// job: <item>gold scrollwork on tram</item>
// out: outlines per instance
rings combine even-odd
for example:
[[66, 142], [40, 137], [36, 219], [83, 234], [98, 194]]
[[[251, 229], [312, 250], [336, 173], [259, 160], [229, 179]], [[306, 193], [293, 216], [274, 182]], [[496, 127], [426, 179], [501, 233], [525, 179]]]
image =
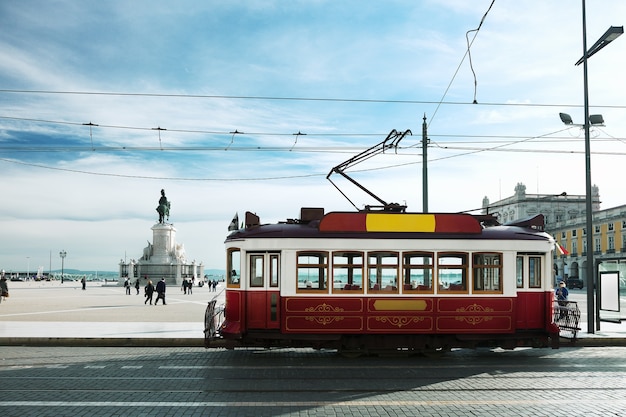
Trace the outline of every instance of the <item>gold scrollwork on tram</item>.
[[493, 308], [489, 307], [485, 307], [481, 305], [475, 303], [466, 307], [460, 307], [455, 310], [460, 313], [467, 312], [493, 312], [494, 310]]
[[328, 316], [306, 316], [305, 320], [319, 324], [325, 326], [330, 324], [334, 322], [338, 322], [344, 320], [344, 317]]
[[341, 307], [334, 307], [328, 304], [324, 303], [318, 305], [313, 307], [309, 307], [305, 308], [304, 312], [321, 312], [325, 313], [338, 312], [342, 312], [345, 310]]
[[407, 326], [413, 323], [418, 323], [424, 321], [426, 317], [420, 317], [398, 316], [378, 316], [374, 319], [379, 322], [386, 323], [399, 328]]
[[493, 316], [457, 316], [454, 318], [458, 321], [464, 322], [469, 324], [475, 326], [484, 322], [487, 322], [493, 320]]
[[[493, 316], [472, 315], [468, 316], [456, 316], [455, 319], [462, 322], [475, 326], [484, 322], [493, 320]], [[460, 307], [455, 310], [459, 313], [491, 313], [495, 310], [490, 307], [485, 307], [481, 305], [475, 303], [465, 307]]]

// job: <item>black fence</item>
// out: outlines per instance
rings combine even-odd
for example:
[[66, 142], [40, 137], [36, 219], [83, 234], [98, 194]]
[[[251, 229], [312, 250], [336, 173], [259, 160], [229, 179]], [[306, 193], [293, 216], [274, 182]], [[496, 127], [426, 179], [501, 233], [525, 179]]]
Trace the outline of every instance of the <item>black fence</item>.
[[577, 302], [571, 301], [558, 301], [554, 300], [554, 322], [559, 326], [560, 332], [560, 336], [563, 337], [575, 340], [579, 330], [580, 332], [579, 323], [581, 314]]

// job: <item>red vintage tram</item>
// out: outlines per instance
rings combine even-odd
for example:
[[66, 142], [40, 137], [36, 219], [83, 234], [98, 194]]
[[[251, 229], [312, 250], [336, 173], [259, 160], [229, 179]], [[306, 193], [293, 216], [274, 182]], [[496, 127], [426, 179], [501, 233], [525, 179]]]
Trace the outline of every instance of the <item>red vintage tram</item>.
[[205, 337], [207, 346], [311, 347], [336, 349], [348, 355], [393, 350], [430, 353], [457, 347], [487, 346], [509, 348], [558, 346], [559, 330], [553, 319], [552, 258], [555, 240], [544, 231], [543, 215], [501, 226], [490, 215], [407, 213], [406, 207], [384, 202], [347, 176], [344, 169], [398, 144], [406, 134], [393, 131], [384, 141], [331, 170], [342, 175], [378, 200], [382, 205], [352, 212], [326, 212], [320, 208], [302, 208], [299, 218], [275, 224], [261, 224], [258, 216], [249, 212], [245, 215], [245, 227], [234, 231], [226, 238], [227, 270], [224, 316], [211, 301], [207, 309]]
[[207, 334], [208, 346], [216, 337], [227, 341], [226, 346], [278, 346], [332, 348], [345, 352], [368, 352], [392, 349], [429, 352], [456, 347], [485, 346], [511, 348], [522, 346], [557, 346], [559, 328], [553, 323], [552, 256], [554, 239], [543, 231], [543, 216], [505, 225], [487, 226], [489, 217], [464, 214], [424, 214], [380, 211], [323, 213], [323, 209], [302, 209], [299, 219], [276, 224], [261, 225], [257, 216], [247, 212], [245, 228], [233, 232], [226, 240], [228, 270], [224, 321]]

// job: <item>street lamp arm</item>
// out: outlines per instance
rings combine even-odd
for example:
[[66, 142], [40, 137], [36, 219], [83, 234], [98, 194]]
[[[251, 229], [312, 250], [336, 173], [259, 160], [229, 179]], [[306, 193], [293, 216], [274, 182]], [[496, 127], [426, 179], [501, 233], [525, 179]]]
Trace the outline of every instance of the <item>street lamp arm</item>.
[[624, 29], [623, 26], [611, 26], [593, 46], [586, 51], [586, 56], [581, 57], [575, 64], [577, 66], [583, 63], [586, 57], [588, 59], [618, 37], [624, 33]]

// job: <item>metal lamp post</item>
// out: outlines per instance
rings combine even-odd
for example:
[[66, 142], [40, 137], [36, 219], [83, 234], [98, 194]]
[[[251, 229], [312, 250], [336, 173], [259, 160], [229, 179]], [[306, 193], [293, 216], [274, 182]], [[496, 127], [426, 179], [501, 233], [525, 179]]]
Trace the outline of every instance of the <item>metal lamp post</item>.
[[[590, 117], [589, 112], [588, 83], [588, 73], [587, 64], [588, 58], [596, 53], [618, 37], [623, 33], [623, 26], [619, 27], [611, 26], [591, 48], [587, 49], [586, 20], [586, 5], [585, 0], [582, 0], [582, 21], [583, 43], [583, 56], [574, 64], [577, 66], [583, 63], [584, 93], [584, 123], [583, 125], [585, 140], [586, 200], [586, 233], [587, 257], [586, 262], [587, 298], [587, 321], [588, 327], [587, 332], [591, 334], [595, 333], [595, 314], [596, 314], [594, 298], [595, 280], [594, 281], [593, 235], [592, 190], [591, 173], [590, 128], [590, 124], [603, 124], [603, 118], [599, 115], [594, 115]], [[566, 124], [572, 124], [572, 120], [570, 116], [566, 114], [561, 114], [561, 120]]]
[[67, 253], [65, 250], [62, 250], [59, 254], [60, 258], [61, 256], [62, 264], [62, 271], [61, 282], [63, 285], [64, 279], [64, 258], [66, 257]]

